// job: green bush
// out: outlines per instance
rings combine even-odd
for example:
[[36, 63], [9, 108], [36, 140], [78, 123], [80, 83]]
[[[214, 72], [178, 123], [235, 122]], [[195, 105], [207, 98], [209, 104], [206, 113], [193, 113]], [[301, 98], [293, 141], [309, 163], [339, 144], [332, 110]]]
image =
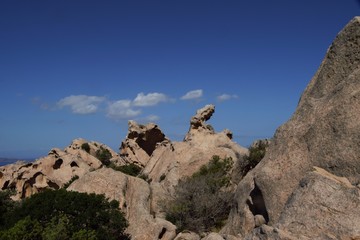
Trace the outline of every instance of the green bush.
[[241, 175], [244, 176], [252, 169], [264, 158], [268, 144], [267, 142], [263, 141], [260, 140], [255, 146], [251, 146], [249, 149], [249, 154], [247, 155], [243, 158], [243, 162], [241, 164]]
[[7, 216], [16, 206], [16, 202], [14, 202], [11, 198], [11, 197], [13, 194], [14, 193], [8, 190], [4, 190], [6, 191], [0, 191], [0, 230], [2, 225], [3, 227], [7, 221], [8, 216]]
[[90, 147], [88, 143], [84, 143], [81, 145], [81, 149], [82, 149], [88, 153], [90, 153]]
[[124, 215], [118, 209], [119, 203], [114, 200], [110, 202], [102, 195], [90, 194], [74, 192], [69, 192], [64, 189], [59, 190], [49, 190], [33, 195], [29, 198], [24, 200], [20, 205], [7, 213], [7, 220], [3, 226], [1, 224], [0, 239], [83, 239], [129, 239], [129, 236], [123, 232], [128, 225]]
[[120, 171], [124, 173], [132, 176], [136, 176], [141, 172], [142, 168], [137, 165], [133, 163], [128, 164], [121, 166], [116, 166], [115, 164], [111, 163], [110, 165], [109, 163], [109, 167], [117, 171]]
[[75, 180], [79, 179], [79, 176], [78, 175], [74, 175], [68, 182], [64, 184], [63, 188], [66, 189], [71, 185], [71, 182], [72, 184]]
[[112, 157], [112, 155], [109, 150], [104, 148], [101, 146], [99, 147], [101, 148], [96, 151], [96, 156], [105, 166], [109, 166], [111, 162], [110, 160]]
[[180, 181], [175, 188], [175, 195], [173, 199], [164, 203], [163, 208], [166, 214], [166, 219], [177, 225], [177, 231], [189, 230], [200, 233], [207, 231], [215, 231], [223, 225], [228, 216], [230, 209], [230, 204], [232, 196], [232, 193], [226, 189], [230, 182], [229, 172], [232, 168], [233, 162], [231, 158], [220, 159], [218, 156], [214, 156], [207, 165], [202, 166], [199, 171], [193, 174], [192, 176]]

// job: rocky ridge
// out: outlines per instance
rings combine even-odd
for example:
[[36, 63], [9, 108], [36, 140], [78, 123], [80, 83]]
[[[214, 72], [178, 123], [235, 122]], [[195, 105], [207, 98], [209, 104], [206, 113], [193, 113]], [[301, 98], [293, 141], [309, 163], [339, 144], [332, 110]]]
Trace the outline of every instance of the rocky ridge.
[[[120, 207], [124, 212], [129, 222], [128, 233], [135, 239], [174, 239], [176, 235], [176, 227], [164, 219], [164, 214], [160, 205], [165, 199], [173, 194], [174, 187], [180, 179], [191, 175], [210, 160], [214, 154], [223, 158], [230, 157], [236, 161], [240, 160], [247, 152], [247, 149], [240, 146], [231, 140], [232, 134], [229, 130], [217, 133], [205, 123], [211, 117], [215, 110], [215, 105], [208, 105], [197, 111], [196, 115], [190, 120], [190, 128], [186, 139], [182, 142], [171, 142], [156, 124], [150, 123], [142, 126], [134, 121], [129, 121], [128, 133], [124, 141], [122, 141], [119, 154], [102, 144], [95, 142], [89, 142], [83, 139], [76, 139], [71, 144], [63, 150], [57, 149], [52, 149], [48, 156], [26, 165], [10, 165], [0, 168], [0, 186], [5, 189], [16, 187], [17, 194], [16, 199], [27, 197], [46, 188], [57, 189], [64, 186], [73, 176], [77, 175], [79, 179], [73, 182], [67, 190], [104, 194], [110, 199], [117, 199], [120, 203]], [[118, 171], [105, 167], [97, 157], [97, 152], [106, 149], [111, 155], [111, 162], [118, 166], [129, 164], [134, 164], [143, 168], [141, 174], [147, 181], [137, 177], [130, 176]], [[84, 143], [89, 147], [84, 149]]]

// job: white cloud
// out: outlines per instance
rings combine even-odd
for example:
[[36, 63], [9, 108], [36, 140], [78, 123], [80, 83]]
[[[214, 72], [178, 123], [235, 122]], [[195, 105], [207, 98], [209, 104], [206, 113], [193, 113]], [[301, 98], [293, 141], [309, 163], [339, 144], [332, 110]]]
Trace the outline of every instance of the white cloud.
[[143, 107], [152, 106], [156, 105], [161, 102], [165, 102], [168, 101], [168, 97], [164, 94], [155, 92], [156, 93], [150, 93], [146, 95], [145, 96], [143, 92], [139, 93], [133, 101], [133, 105], [136, 106]]
[[67, 97], [66, 97], [58, 101], [57, 104], [60, 108], [66, 107], [70, 107], [73, 113], [78, 114], [88, 114], [95, 113], [98, 109], [99, 104], [105, 101], [105, 97], [92, 96], [82, 95], [72, 95]]
[[116, 120], [121, 119], [129, 119], [137, 116], [141, 114], [141, 110], [135, 110], [131, 108], [132, 105], [130, 100], [119, 100], [115, 102], [109, 104], [107, 111], [107, 115], [108, 117]]
[[203, 90], [201, 89], [197, 90], [193, 90], [188, 92], [183, 96], [180, 98], [183, 100], [189, 100], [201, 98], [203, 95]]
[[232, 99], [235, 99], [239, 97], [237, 95], [223, 94], [218, 96], [217, 95], [217, 100], [220, 102]]
[[159, 120], [161, 118], [159, 116], [155, 115], [150, 115], [146, 117], [146, 120], [150, 122], [155, 122]]

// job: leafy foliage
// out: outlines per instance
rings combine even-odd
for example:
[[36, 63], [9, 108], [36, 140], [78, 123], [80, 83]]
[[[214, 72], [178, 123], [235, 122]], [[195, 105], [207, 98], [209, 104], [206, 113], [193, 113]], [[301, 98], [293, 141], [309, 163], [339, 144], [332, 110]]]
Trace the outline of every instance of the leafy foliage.
[[75, 180], [79, 179], [79, 176], [78, 175], [74, 175], [68, 182], [64, 184], [63, 188], [66, 189], [71, 185], [71, 182], [72, 184]]
[[101, 148], [96, 151], [96, 156], [105, 166], [109, 166], [111, 162], [110, 160], [112, 157], [112, 155], [108, 149], [104, 148], [101, 146], [99, 147]]
[[246, 156], [245, 156], [243, 160], [244, 160], [241, 167], [241, 175], [244, 176], [252, 169], [262, 160], [265, 155], [266, 151], [266, 149], [268, 146], [267, 142], [263, 141], [260, 140], [256, 145], [250, 147], [249, 150], [249, 154]]
[[133, 163], [128, 164], [121, 166], [116, 166], [116, 165], [112, 163], [108, 166], [117, 171], [120, 171], [124, 173], [132, 176], [136, 176], [141, 172], [142, 168], [137, 165]]
[[5, 191], [0, 191], [0, 229], [7, 221], [7, 214], [15, 208], [15, 203], [11, 198], [12, 192], [7, 190]]
[[84, 143], [81, 145], [81, 149], [82, 149], [88, 153], [90, 152], [90, 147], [88, 143]]
[[201, 232], [215, 230], [221, 227], [226, 219], [230, 210], [230, 201], [232, 197], [231, 192], [226, 189], [230, 182], [229, 173], [232, 167], [233, 163], [231, 158], [220, 159], [218, 155], [213, 157], [208, 164], [201, 167], [200, 170], [195, 173], [191, 176], [179, 182], [175, 189], [175, 198], [165, 203], [163, 207], [166, 213], [166, 219], [170, 221], [176, 225], [178, 231], [189, 230], [197, 232]]
[[0, 239], [130, 239], [124, 232], [127, 226], [127, 222], [123, 215], [118, 209], [119, 203], [115, 200], [108, 202], [104, 195], [89, 194], [74, 192], [69, 192], [63, 189], [54, 191], [49, 190], [36, 194], [25, 200], [18, 206], [11, 210], [7, 214], [7, 220], [5, 224], [1, 225], [2, 231], [0, 231]]

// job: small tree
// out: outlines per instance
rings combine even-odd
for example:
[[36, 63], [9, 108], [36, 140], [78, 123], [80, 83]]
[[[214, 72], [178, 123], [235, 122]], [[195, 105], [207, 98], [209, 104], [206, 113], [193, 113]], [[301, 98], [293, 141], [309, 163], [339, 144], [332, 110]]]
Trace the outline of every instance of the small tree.
[[86, 143], [88, 142], [84, 143], [81, 145], [81, 149], [82, 149], [88, 153], [90, 153], [90, 147], [88, 143]]
[[245, 156], [244, 155], [243, 161], [241, 164], [241, 175], [244, 176], [260, 162], [264, 157], [268, 146], [268, 142], [266, 141], [259, 140], [258, 142], [249, 148], [249, 154]]
[[112, 158], [112, 155], [109, 150], [104, 148], [101, 146], [99, 147], [101, 148], [96, 151], [96, 156], [105, 166], [109, 166], [110, 162], [111, 163], [110, 159]]
[[220, 159], [218, 156], [214, 156], [207, 165], [202, 166], [199, 171], [193, 174], [192, 176], [180, 181], [175, 188], [175, 197], [164, 204], [164, 210], [166, 213], [166, 219], [177, 225], [177, 231], [189, 230], [197, 232], [201, 232], [215, 230], [221, 227], [226, 219], [230, 210], [231, 192], [226, 189], [230, 182], [229, 173], [232, 167], [233, 162], [231, 158]]
[[[124, 215], [119, 210], [119, 203], [114, 200], [109, 202], [104, 195], [89, 194], [76, 192], [69, 192], [64, 189], [58, 190], [46, 190], [40, 193], [32, 195], [31, 197], [26, 199], [8, 215], [7, 221], [0, 233], [0, 239], [98, 239], [112, 239], [116, 240], [125, 239], [129, 239], [128, 235], [123, 232], [128, 225]], [[85, 234], [86, 238], [82, 238]]]
[[142, 168], [137, 165], [133, 163], [128, 164], [120, 166], [117, 166], [113, 163], [112, 163], [108, 166], [117, 171], [120, 171], [126, 174], [133, 176], [139, 176], [137, 175], [141, 172]]

